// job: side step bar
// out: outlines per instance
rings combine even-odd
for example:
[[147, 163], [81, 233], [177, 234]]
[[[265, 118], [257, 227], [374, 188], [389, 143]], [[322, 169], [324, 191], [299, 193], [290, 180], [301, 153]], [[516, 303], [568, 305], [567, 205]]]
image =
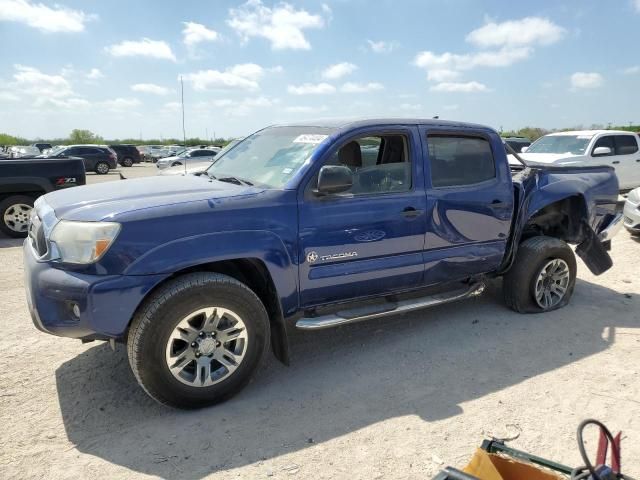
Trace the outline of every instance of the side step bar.
[[481, 294], [485, 287], [484, 283], [474, 283], [467, 288], [416, 298], [363, 307], [358, 307], [316, 317], [304, 317], [297, 321], [296, 327], [305, 330], [315, 330], [329, 328], [345, 324], [409, 312], [464, 299]]

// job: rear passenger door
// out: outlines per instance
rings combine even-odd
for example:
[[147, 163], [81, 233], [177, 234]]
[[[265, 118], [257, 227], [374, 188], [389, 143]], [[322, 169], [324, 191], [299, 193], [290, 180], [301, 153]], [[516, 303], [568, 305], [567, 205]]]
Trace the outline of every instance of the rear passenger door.
[[426, 143], [425, 154], [425, 171], [427, 206], [427, 222], [423, 257], [425, 265], [425, 284], [432, 284], [452, 280], [462, 280], [474, 275], [491, 272], [497, 269], [501, 263], [506, 247], [513, 211], [513, 184], [502, 144], [496, 135], [480, 130], [449, 131], [440, 129], [423, 128], [421, 132], [422, 140]]

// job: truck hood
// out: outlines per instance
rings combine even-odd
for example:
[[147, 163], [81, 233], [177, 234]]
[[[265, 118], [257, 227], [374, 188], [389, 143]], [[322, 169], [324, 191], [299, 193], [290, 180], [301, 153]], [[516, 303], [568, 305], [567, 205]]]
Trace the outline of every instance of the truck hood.
[[549, 153], [520, 153], [519, 156], [525, 160], [538, 163], [555, 163], [564, 160], [578, 160], [581, 156], [568, 153], [555, 154]]
[[253, 186], [243, 186], [212, 180], [205, 176], [201, 177], [190, 175], [186, 176], [150, 177], [117, 181], [67, 189], [50, 193], [44, 197], [49, 206], [53, 208], [58, 219], [85, 221], [96, 221], [114, 219], [119, 215], [139, 210], [162, 207], [182, 203], [221, 199], [258, 194], [265, 189]]

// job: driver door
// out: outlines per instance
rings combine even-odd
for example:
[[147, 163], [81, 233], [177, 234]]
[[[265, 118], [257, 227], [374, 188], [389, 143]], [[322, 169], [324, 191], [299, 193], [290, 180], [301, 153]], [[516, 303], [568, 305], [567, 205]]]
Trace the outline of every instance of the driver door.
[[424, 267], [422, 257], [426, 220], [426, 204], [421, 157], [421, 148], [416, 128], [403, 128], [394, 130], [370, 131], [340, 141], [324, 160], [321, 165], [345, 165], [353, 171], [353, 186], [348, 192], [324, 196], [314, 194], [320, 165], [299, 195], [299, 227], [300, 231], [299, 266], [301, 304], [306, 307], [384, 294], [419, 286], [422, 280]]

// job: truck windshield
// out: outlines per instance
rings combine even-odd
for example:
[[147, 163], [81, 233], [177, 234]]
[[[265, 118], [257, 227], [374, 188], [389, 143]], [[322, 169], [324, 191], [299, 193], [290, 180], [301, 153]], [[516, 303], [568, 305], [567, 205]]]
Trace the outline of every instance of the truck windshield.
[[315, 149], [333, 130], [329, 128], [311, 127], [290, 127], [271, 127], [260, 131], [244, 139], [215, 162], [206, 172], [210, 177], [219, 178], [231, 177], [271, 188], [282, 188], [290, 178], [296, 174]]
[[526, 154], [533, 153], [568, 154], [577, 155], [584, 154], [592, 137], [591, 135], [550, 135], [542, 137], [536, 141], [527, 149]]

